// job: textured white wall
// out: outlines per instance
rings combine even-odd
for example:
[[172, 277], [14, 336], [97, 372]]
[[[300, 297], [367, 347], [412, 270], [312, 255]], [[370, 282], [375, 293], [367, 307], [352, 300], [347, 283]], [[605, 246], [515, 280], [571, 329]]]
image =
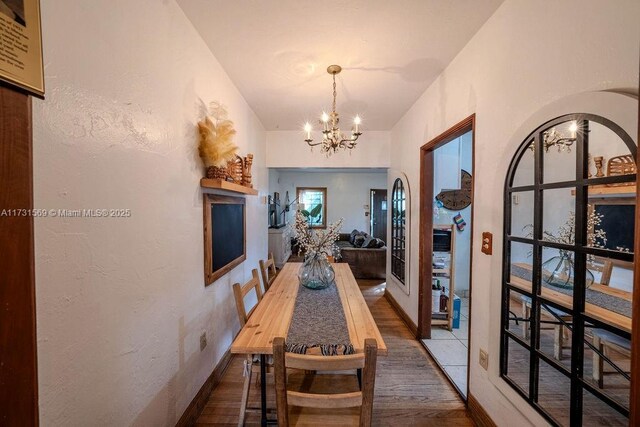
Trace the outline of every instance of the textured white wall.
[[[547, 425], [533, 409], [499, 378], [499, 335], [502, 235], [502, 198], [507, 167], [519, 143], [540, 124], [561, 114], [579, 111], [596, 113], [612, 119], [636, 136], [637, 100], [611, 93], [581, 94], [585, 92], [615, 89], [638, 93], [638, 69], [640, 2], [629, 0], [617, 2], [614, 8], [610, 3], [595, 1], [532, 2], [507, 0], [487, 22], [434, 83], [392, 129], [391, 168], [406, 172], [413, 190], [412, 209], [415, 214], [419, 208], [419, 147], [471, 114], [476, 113], [476, 132], [474, 241], [479, 243], [483, 230], [494, 233], [493, 257], [482, 255], [478, 244], [473, 249], [473, 264], [470, 389], [498, 425]], [[418, 296], [418, 238], [411, 243], [410, 296], [406, 294], [390, 280], [388, 290], [413, 319], [417, 322]], [[480, 347], [489, 350], [489, 371], [484, 371], [477, 362]], [[419, 230], [419, 214], [412, 217], [412, 230]], [[622, 107], [614, 111], [613, 106]]]
[[390, 148], [390, 131], [364, 131], [358, 140], [356, 148], [344, 151], [341, 150], [329, 157], [321, 154], [319, 147], [314, 147], [313, 152], [304, 140], [305, 136], [304, 131], [267, 131], [267, 168], [294, 168], [301, 167], [324, 168], [388, 168], [390, 160], [389, 154]]
[[[241, 153], [254, 152], [254, 184], [266, 196], [265, 135], [263, 127], [175, 2], [108, 0], [81, 2], [70, 0], [46, 0], [42, 2], [43, 34], [47, 100], [34, 100], [34, 177], [35, 207], [49, 209], [116, 208], [131, 209], [131, 218], [39, 218], [35, 220], [40, 418], [43, 426], [118, 425], [174, 425], [230, 344], [239, 327], [231, 287], [233, 282], [246, 280], [267, 251], [266, 208], [257, 197], [247, 197], [247, 261], [206, 289], [203, 282], [202, 197], [199, 181], [204, 171], [197, 154], [196, 120], [201, 116], [200, 104], [218, 100], [227, 105], [238, 132], [236, 139]], [[199, 338], [204, 331], [209, 345], [200, 353]]]
[[[370, 232], [370, 217], [365, 215], [364, 205], [369, 205], [370, 189], [387, 189], [387, 172], [366, 172], [356, 171], [352, 172], [308, 171], [290, 171], [269, 169], [270, 181], [270, 192], [279, 191], [281, 203], [285, 200], [285, 192], [289, 191], [290, 202], [296, 200], [296, 187], [327, 187], [327, 214], [328, 224], [344, 217], [342, 232], [350, 232], [354, 229]], [[287, 221], [293, 223], [293, 209], [287, 216]]]

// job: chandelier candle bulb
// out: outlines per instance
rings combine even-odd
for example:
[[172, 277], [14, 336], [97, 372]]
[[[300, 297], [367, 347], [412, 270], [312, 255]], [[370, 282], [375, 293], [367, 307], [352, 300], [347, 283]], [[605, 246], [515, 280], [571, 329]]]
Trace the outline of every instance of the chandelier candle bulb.
[[578, 127], [576, 122], [574, 121], [573, 121], [569, 128], [571, 134], [571, 138], [574, 138], [574, 140], [577, 136], [577, 129]]

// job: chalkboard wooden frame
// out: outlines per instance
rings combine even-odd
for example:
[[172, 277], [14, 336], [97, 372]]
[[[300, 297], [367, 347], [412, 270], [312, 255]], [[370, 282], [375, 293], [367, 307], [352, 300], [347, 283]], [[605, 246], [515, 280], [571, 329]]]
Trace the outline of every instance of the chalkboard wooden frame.
[[[204, 247], [204, 270], [205, 286], [208, 286], [241, 263], [246, 260], [246, 202], [245, 198], [241, 197], [224, 196], [215, 194], [204, 194], [203, 207], [204, 213], [203, 217]], [[230, 204], [243, 205], [243, 250], [241, 255], [215, 271], [213, 269], [212, 237], [213, 232], [211, 210], [213, 204]]]

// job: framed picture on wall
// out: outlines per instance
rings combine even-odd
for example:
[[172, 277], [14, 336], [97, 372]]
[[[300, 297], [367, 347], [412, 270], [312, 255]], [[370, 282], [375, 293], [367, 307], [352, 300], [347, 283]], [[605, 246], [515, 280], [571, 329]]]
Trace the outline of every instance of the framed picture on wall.
[[0, 80], [20, 88], [40, 98], [44, 98], [44, 78], [42, 52], [40, 9], [39, 0], [0, 0]]

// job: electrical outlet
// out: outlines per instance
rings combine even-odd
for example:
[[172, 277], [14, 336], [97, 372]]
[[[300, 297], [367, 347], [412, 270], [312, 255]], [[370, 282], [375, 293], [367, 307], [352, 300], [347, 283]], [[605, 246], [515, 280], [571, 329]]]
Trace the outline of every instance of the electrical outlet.
[[479, 360], [479, 364], [486, 370], [488, 370], [488, 362], [489, 362], [488, 358], [488, 354], [486, 350], [480, 349]]
[[207, 344], [206, 332], [203, 332], [200, 337], [200, 351], [203, 351]]

